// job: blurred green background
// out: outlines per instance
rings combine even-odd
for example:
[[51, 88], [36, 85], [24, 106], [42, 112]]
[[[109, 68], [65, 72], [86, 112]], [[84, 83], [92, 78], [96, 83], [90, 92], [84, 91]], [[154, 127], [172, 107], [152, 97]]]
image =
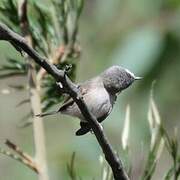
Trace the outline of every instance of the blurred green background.
[[[180, 79], [179, 75], [180, 71], [180, 0], [131, 0], [86, 0], [83, 12], [81, 16], [79, 30], [79, 37], [82, 48], [82, 55], [77, 67], [77, 82], [82, 81], [95, 76], [106, 68], [112, 65], [120, 65], [135, 73], [136, 75], [144, 77], [143, 80], [136, 83], [119, 96], [113, 111], [103, 124], [105, 130], [114, 148], [119, 151], [122, 158], [124, 157], [120, 150], [121, 148], [121, 136], [125, 113], [126, 104], [130, 104], [131, 109], [130, 146], [130, 159], [133, 167], [134, 179], [138, 179], [138, 172], [142, 170], [143, 164], [141, 160], [146, 158], [148, 147], [149, 149], [150, 134], [147, 119], [147, 115], [150, 89], [153, 80], [156, 80], [154, 91], [155, 100], [158, 106], [163, 123], [172, 135], [175, 127], [180, 128], [180, 123], [179, 119], [180, 115]], [[99, 156], [101, 151], [94, 136], [90, 134], [80, 137], [75, 137], [75, 132], [79, 126], [79, 121], [73, 118], [59, 115], [45, 118], [45, 124], [47, 155], [50, 178], [54, 180], [65, 179], [69, 179], [66, 166], [69, 161], [73, 152], [76, 152], [76, 169], [78, 174], [84, 179], [88, 180], [94, 178], [98, 180], [100, 176]], [[0, 143], [3, 148], [4, 139], [8, 138], [20, 146], [28, 153], [33, 154], [34, 150], [32, 131], [32, 127], [22, 128], [17, 127], [20, 121], [28, 112], [30, 106], [26, 105], [17, 108], [16, 106], [20, 101], [28, 97], [27, 93], [13, 90], [7, 85], [18, 85], [23, 82], [26, 83], [28, 79], [20, 77], [8, 78], [0, 81]], [[19, 163], [0, 154], [0, 179], [5, 180], [23, 179], [36, 180], [36, 174]], [[171, 163], [171, 159], [167, 154], [164, 150], [153, 179], [161, 179]], [[5, 57], [10, 54], [12, 56], [21, 56], [10, 45], [4, 42], [0, 42], [0, 65], [6, 61]], [[42, 3], [47, 3], [48, 9], [48, 2], [41, 0]]]

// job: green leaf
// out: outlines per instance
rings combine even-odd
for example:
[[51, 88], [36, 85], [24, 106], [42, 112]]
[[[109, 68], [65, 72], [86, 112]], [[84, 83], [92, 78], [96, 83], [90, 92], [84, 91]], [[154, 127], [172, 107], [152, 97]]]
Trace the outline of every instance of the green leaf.
[[1, 14], [0, 18], [2, 22], [3, 22], [12, 29], [16, 31], [16, 32], [20, 32], [19, 24], [19, 20], [18, 13], [17, 4], [15, 0], [3, 0], [0, 6], [0, 14]]
[[9, 87], [19, 91], [22, 90], [28, 89], [27, 88], [24, 84], [22, 85], [8, 85]]
[[23, 72], [12, 72], [10, 73], [0, 74], [0, 79], [6, 78], [14, 76], [25, 75], [25, 73]]
[[22, 61], [16, 59], [8, 58], [7, 57], [7, 62], [6, 64], [1, 66], [0, 69], [0, 78], [5, 78], [13, 76], [21, 75], [25, 75], [27, 72], [26, 63]]
[[173, 166], [167, 173], [164, 178], [164, 180], [171, 180], [172, 176], [173, 176], [174, 168]]
[[84, 5], [84, 0], [77, 0], [77, 17], [79, 18], [82, 12]]
[[68, 174], [72, 180], [76, 180], [77, 178], [75, 170], [75, 152], [73, 152], [71, 157], [70, 164], [67, 164], [67, 168]]
[[[47, 74], [44, 78], [42, 82], [42, 87], [44, 91], [42, 99], [41, 98], [42, 104], [43, 112], [47, 110], [53, 106], [54, 105], [59, 104], [64, 100], [64, 96], [62, 94], [59, 90], [57, 84], [56, 86], [56, 81], [51, 76]], [[68, 73], [68, 75], [73, 81], [75, 78], [76, 66], [74, 62], [71, 69]], [[57, 65], [58, 68], [61, 69], [66, 69], [64, 68], [68, 65], [67, 62], [66, 63], [62, 63]], [[71, 62], [73, 61], [68, 61]]]
[[55, 10], [55, 14], [56, 14], [59, 26], [59, 29], [62, 31], [58, 33], [62, 34], [61, 35], [61, 42], [62, 40], [64, 44], [67, 44], [68, 42], [68, 37], [67, 22], [68, 11], [67, 8], [65, 1], [65, 0], [58, 1], [54, 0], [53, 3], [54, 8]]
[[29, 99], [25, 99], [19, 102], [16, 106], [17, 107], [19, 107], [25, 104], [30, 103], [30, 99], [28, 98]]
[[1, 66], [0, 71], [4, 71], [11, 70], [9, 71], [16, 70], [15, 72], [19, 72], [17, 71], [22, 72], [26, 73], [25, 72], [27, 71], [26, 64], [25, 62], [18, 60], [10, 58], [7, 58], [7, 62], [6, 64]]
[[53, 21], [52, 15], [51, 8], [44, 6], [44, 4], [37, 1], [33, 1], [35, 2], [31, 2], [31, 10], [28, 15], [29, 27], [30, 32], [32, 36], [33, 42], [34, 45], [36, 50], [40, 50], [47, 58], [49, 54], [50, 54], [53, 48], [56, 47], [59, 42], [57, 38], [56, 37], [56, 32]]

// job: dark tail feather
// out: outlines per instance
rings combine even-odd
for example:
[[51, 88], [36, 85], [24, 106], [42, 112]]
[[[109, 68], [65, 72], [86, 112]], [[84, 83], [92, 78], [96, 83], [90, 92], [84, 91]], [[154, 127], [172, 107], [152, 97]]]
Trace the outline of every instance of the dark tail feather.
[[91, 129], [90, 125], [88, 124], [90, 123], [80, 122], [81, 129], [80, 127], [80, 129], [76, 131], [76, 136], [80, 136], [85, 134], [89, 132]]
[[56, 114], [60, 111], [53, 111], [51, 112], [38, 114], [37, 113], [36, 117], [42, 117], [51, 115]]

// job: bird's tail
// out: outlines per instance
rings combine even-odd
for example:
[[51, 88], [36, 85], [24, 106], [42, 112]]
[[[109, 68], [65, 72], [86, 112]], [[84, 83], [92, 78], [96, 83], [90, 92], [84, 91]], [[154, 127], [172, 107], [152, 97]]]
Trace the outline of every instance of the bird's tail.
[[42, 117], [51, 115], [56, 114], [60, 111], [53, 111], [51, 112], [44, 113], [38, 114], [37, 113], [36, 117]]

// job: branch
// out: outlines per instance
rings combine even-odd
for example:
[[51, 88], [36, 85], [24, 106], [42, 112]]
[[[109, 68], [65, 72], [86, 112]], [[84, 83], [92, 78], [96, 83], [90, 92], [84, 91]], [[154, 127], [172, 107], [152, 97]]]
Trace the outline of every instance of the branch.
[[32, 158], [26, 153], [24, 152], [16, 145], [9, 140], [6, 140], [5, 144], [11, 149], [13, 150], [18, 154], [28, 161], [31, 162], [33, 162]]
[[1, 153], [15, 160], [16, 160], [25, 165], [34, 171], [38, 174], [39, 174], [39, 168], [38, 168], [36, 163], [35, 162], [28, 154], [24, 152], [16, 145], [10, 141], [8, 140], [6, 140], [5, 144], [11, 149], [17, 153], [18, 155], [12, 153], [1, 148], [0, 149], [0, 153]]
[[[40, 86], [37, 81], [37, 74], [34, 61], [32, 61], [31, 56], [26, 55], [25, 58], [27, 62], [28, 66], [28, 75], [29, 95], [31, 107], [31, 111], [33, 116], [33, 130], [35, 149], [35, 155], [36, 161], [38, 165], [38, 169], [40, 170], [38, 174], [38, 179], [41, 180], [47, 180], [49, 179], [47, 166], [46, 157], [45, 136], [43, 122], [42, 118], [38, 119], [34, 116], [36, 115], [34, 114], [41, 113], [41, 106], [40, 97], [38, 89]], [[29, 32], [29, 24], [27, 16], [27, 0], [21, 0], [19, 4], [19, 13], [20, 25], [22, 33], [26, 41], [28, 46], [33, 47], [32, 38], [30, 33]], [[12, 43], [16, 46], [19, 47], [16, 44]]]
[[62, 70], [57, 69], [54, 65], [50, 64], [45, 58], [40, 56], [35, 50], [30, 47], [22, 37], [15, 33], [6, 26], [1, 23], [0, 24], [0, 40], [5, 40], [16, 45], [16, 46], [20, 48], [24, 51], [38, 64], [42, 67], [50, 74], [55, 78], [57, 82], [61, 82], [66, 93], [68, 93], [73, 99], [77, 104], [82, 113], [85, 118], [90, 124], [95, 135], [102, 149], [106, 159], [110, 166], [111, 166], [115, 180], [127, 180], [129, 179], [122, 165], [121, 161], [117, 155], [113, 150], [112, 147], [109, 142], [100, 125], [94, 115], [89, 111], [87, 106], [84, 101], [78, 88], [66, 75], [66, 72]]

